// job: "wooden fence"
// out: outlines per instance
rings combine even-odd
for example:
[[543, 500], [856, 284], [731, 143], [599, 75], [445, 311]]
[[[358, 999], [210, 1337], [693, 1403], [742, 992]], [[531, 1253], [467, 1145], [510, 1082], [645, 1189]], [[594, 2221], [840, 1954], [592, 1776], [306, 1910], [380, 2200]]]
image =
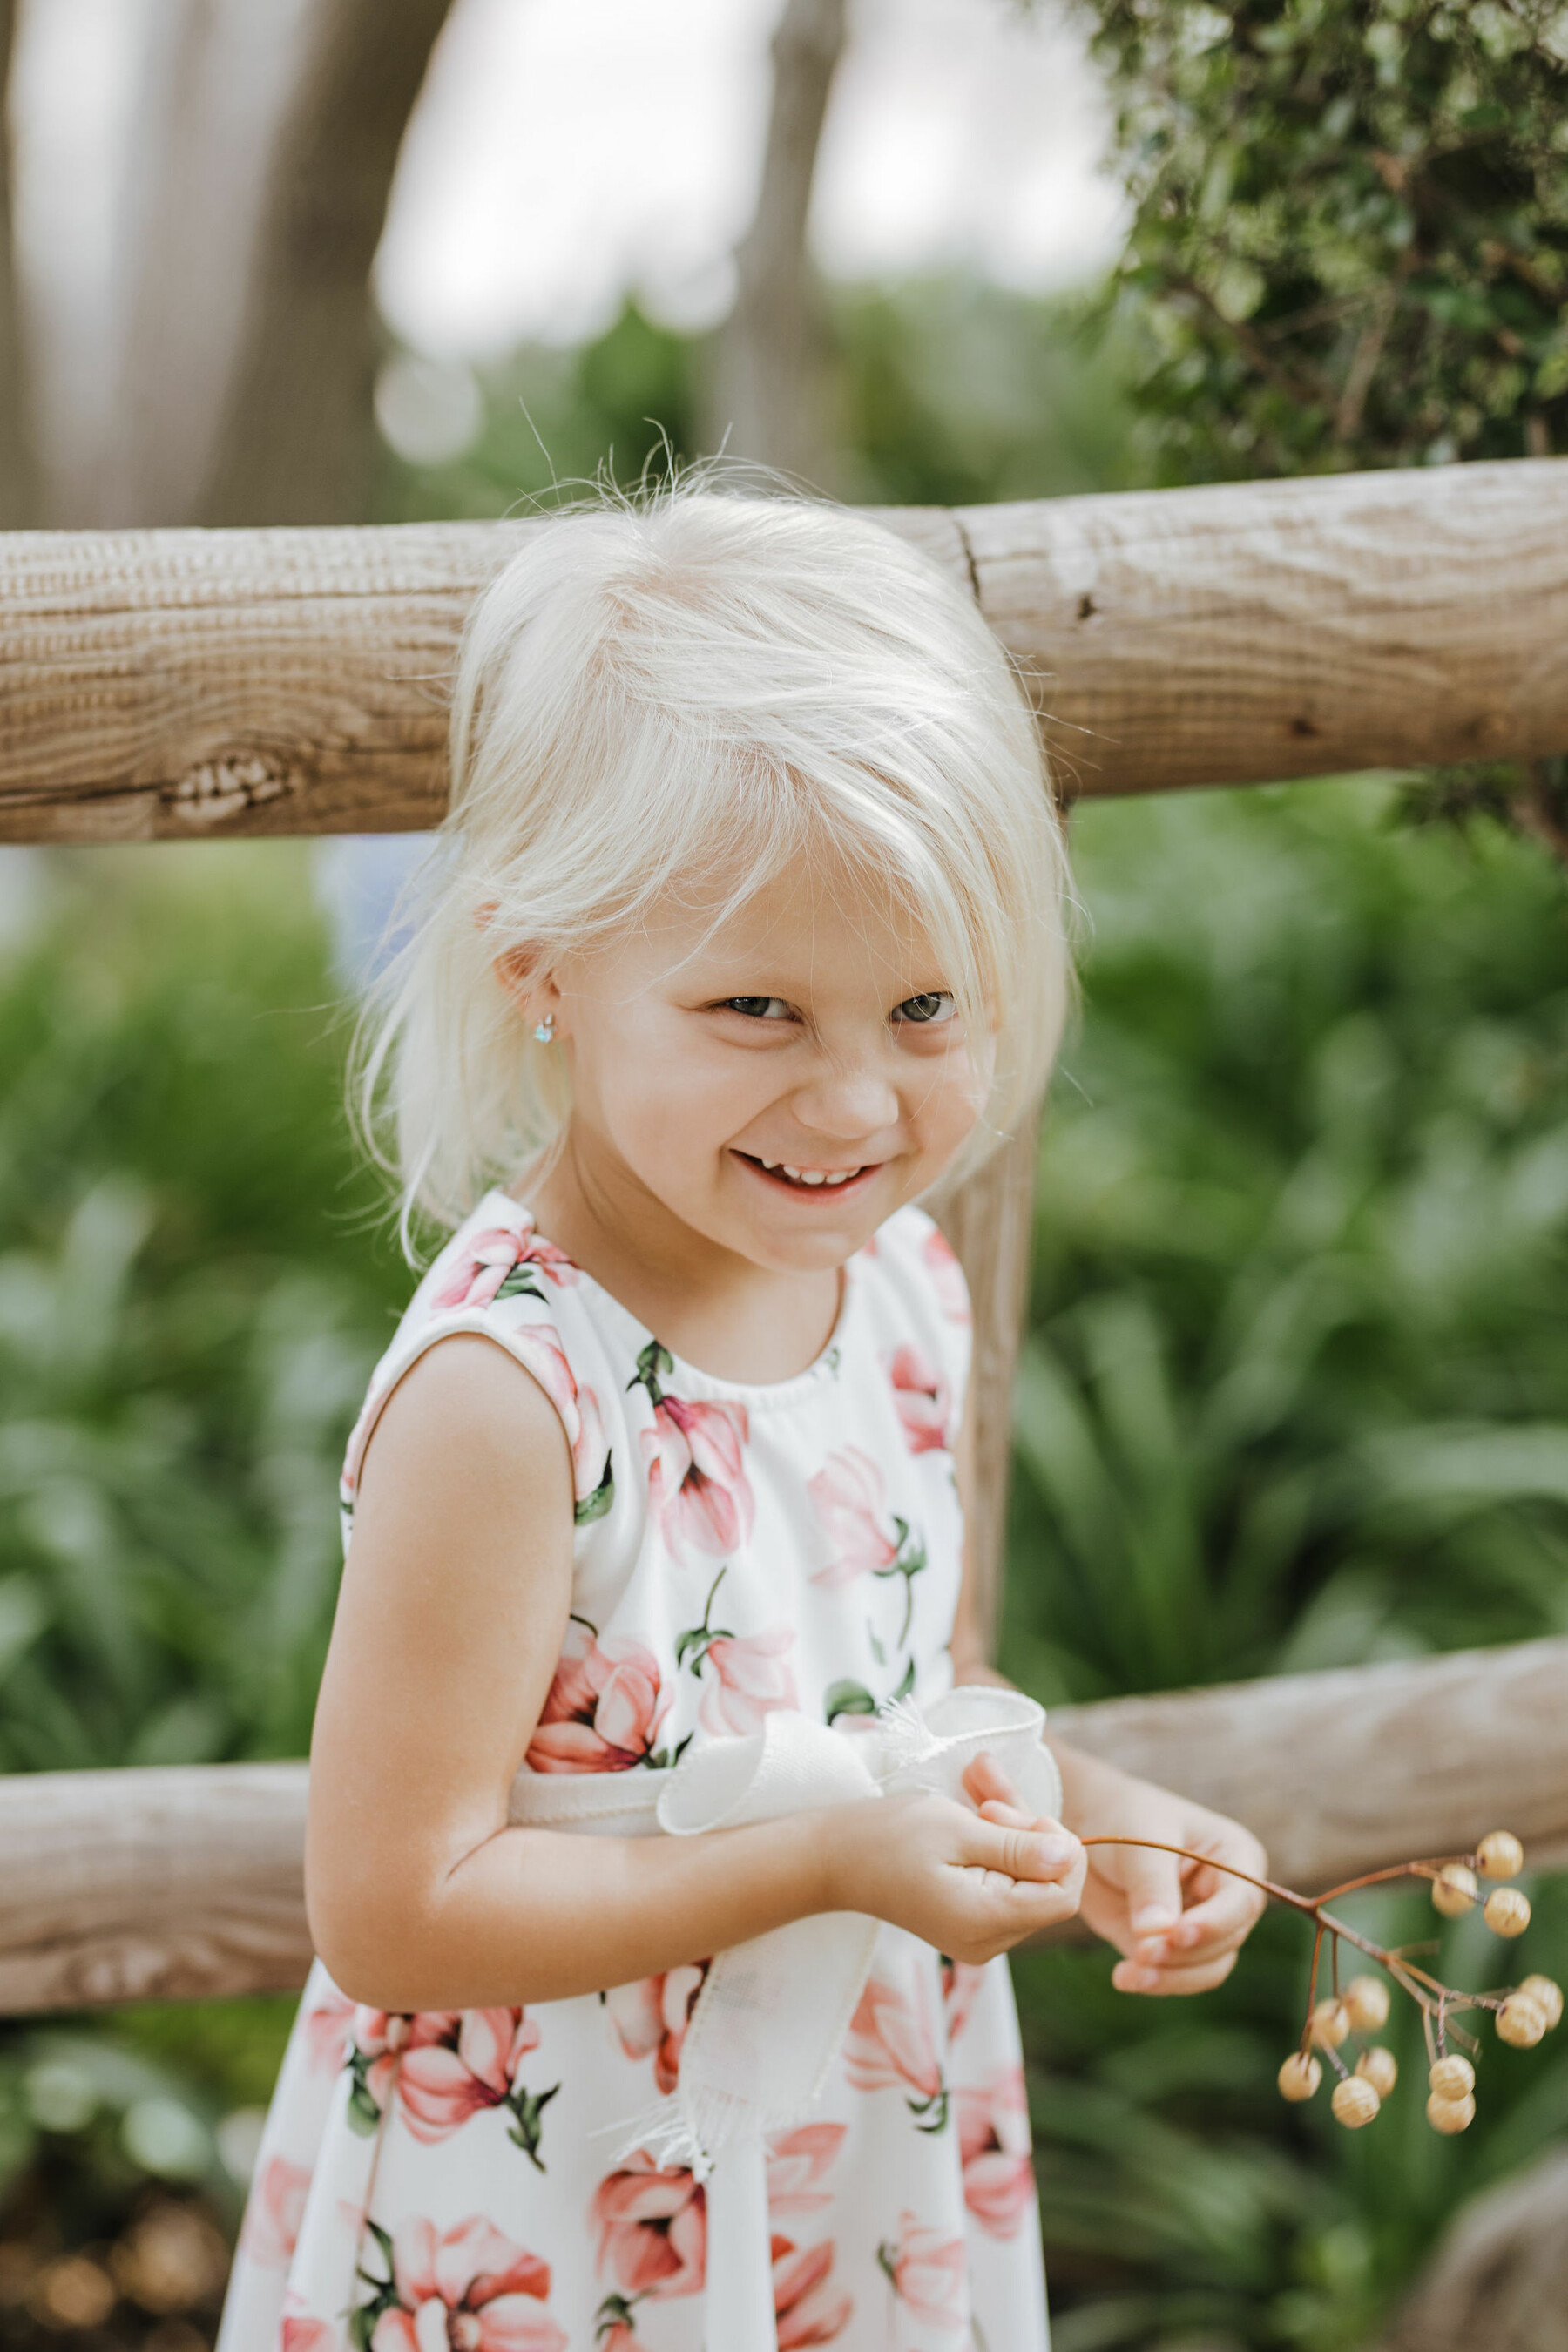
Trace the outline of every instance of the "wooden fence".
[[[1072, 793], [1110, 793], [1568, 751], [1568, 460], [1541, 460], [881, 516], [965, 581], [1026, 677], [1058, 772]], [[11, 536], [0, 539], [0, 840], [79, 844], [419, 828], [437, 821], [445, 801], [443, 690], [462, 615], [489, 573], [537, 523]], [[1064, 1736], [1248, 1821], [1289, 1883], [1320, 1884], [1416, 1852], [1455, 1851], [1500, 1822], [1524, 1836], [1533, 1864], [1568, 1864], [1568, 1641], [1062, 1711]], [[282, 1764], [16, 1777], [0, 1785], [0, 2010], [15, 2011], [298, 1986], [310, 1958], [301, 1886], [306, 1767]], [[993, 1589], [1000, 1553], [1011, 1385], [1031, 1234], [1035, 1136], [1030, 1121], [942, 1213], [973, 1294], [980, 1444], [976, 1543]]]

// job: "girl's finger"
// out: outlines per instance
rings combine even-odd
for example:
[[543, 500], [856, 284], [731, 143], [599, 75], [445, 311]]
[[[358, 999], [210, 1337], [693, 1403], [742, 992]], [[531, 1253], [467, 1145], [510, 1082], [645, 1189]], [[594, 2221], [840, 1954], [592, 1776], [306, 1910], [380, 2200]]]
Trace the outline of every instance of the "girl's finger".
[[1118, 1853], [1113, 1881], [1122, 1894], [1131, 1931], [1136, 1937], [1163, 1936], [1178, 1922], [1183, 1911], [1183, 1895], [1177, 1856], [1148, 1848], [1128, 1846]]
[[1265, 1900], [1258, 1892], [1240, 1881], [1222, 1879], [1215, 1892], [1190, 1906], [1163, 1938], [1171, 1953], [1185, 1955], [1227, 1948], [1243, 1941], [1261, 1914]]
[[992, 1800], [988, 1800], [978, 1807], [982, 1818], [1009, 1827], [1033, 1828], [1043, 1825], [1048, 1830], [1057, 1826], [1054, 1822], [1047, 1823], [1030, 1815], [1016, 1804]]
[[1112, 1983], [1119, 1991], [1156, 1996], [1191, 1994], [1213, 1989], [1226, 1979], [1236, 1964], [1237, 1954], [1234, 1949], [1205, 1964], [1176, 1967], [1151, 1967], [1131, 1958], [1121, 1959], [1112, 1972]]
[[1019, 1792], [987, 1751], [982, 1751], [972, 1760], [963, 1772], [962, 1785], [975, 1804], [981, 1806], [987, 1801], [997, 1801], [1011, 1805], [1017, 1805]]
[[1082, 1857], [1082, 1849], [1076, 1836], [1057, 1825], [1036, 1824], [1021, 1814], [1017, 1823], [1007, 1825], [993, 1822], [974, 1814], [962, 1858], [965, 1864], [1001, 1872], [1016, 1880], [1055, 1882], [1068, 1874]]

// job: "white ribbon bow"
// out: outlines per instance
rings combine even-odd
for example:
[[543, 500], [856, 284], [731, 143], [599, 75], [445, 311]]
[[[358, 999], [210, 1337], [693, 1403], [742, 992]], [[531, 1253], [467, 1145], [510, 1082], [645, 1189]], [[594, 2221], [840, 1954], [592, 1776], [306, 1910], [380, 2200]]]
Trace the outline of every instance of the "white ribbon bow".
[[[667, 2102], [637, 2123], [626, 2147], [648, 2147], [668, 2166], [688, 2166], [707, 2189], [707, 2352], [776, 2352], [764, 2142], [803, 2120], [820, 2095], [864, 1987], [881, 1926], [866, 1914], [812, 1915], [714, 1956], [683, 2039], [677, 2088]], [[1063, 1791], [1054, 1760], [1041, 1741], [1045, 1711], [1021, 1693], [982, 1685], [958, 1687], [922, 1710], [908, 1700], [894, 1702], [847, 1735], [794, 1710], [770, 1711], [757, 1733], [693, 1747], [674, 1769], [609, 1776], [517, 1774], [509, 1813], [512, 1822], [621, 1833], [693, 1834], [924, 1788], [959, 1799], [964, 1769], [984, 1750], [1013, 1781], [1028, 1813], [1059, 1817]]]

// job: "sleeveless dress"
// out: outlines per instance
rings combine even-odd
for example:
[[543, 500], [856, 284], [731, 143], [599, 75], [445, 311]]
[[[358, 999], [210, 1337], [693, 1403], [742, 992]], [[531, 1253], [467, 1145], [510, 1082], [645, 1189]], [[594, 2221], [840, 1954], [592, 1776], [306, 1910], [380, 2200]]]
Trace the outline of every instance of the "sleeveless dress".
[[[345, 1551], [363, 1448], [393, 1386], [426, 1348], [452, 1332], [486, 1333], [533, 1373], [556, 1407], [571, 1447], [575, 1494], [574, 1615], [527, 1761], [536, 1772], [618, 1773], [669, 1765], [693, 1742], [752, 1731], [776, 1706], [837, 1722], [901, 1693], [927, 1704], [952, 1686], [949, 1643], [961, 1578], [963, 1524], [952, 1459], [970, 1365], [970, 1303], [957, 1258], [927, 1213], [906, 1203], [846, 1263], [839, 1314], [828, 1346], [799, 1376], [763, 1386], [724, 1381], [684, 1362], [537, 1231], [530, 1210], [500, 1190], [489, 1192], [426, 1272], [371, 1383], [347, 1452], [341, 1493]], [[679, 2077], [683, 2033], [705, 1969], [698, 1964], [577, 1998], [510, 2008], [394, 2015], [351, 2003], [317, 1961], [308, 1980], [261, 2140], [216, 2352], [701, 2352], [706, 2198], [691, 2176], [625, 2140]], [[885, 1927], [847, 2035], [812, 2120], [769, 2142], [767, 2179], [778, 2345], [856, 2352], [1046, 2352], [1045, 2290], [1018, 2029], [1006, 1962], [957, 1966], [904, 1932]]]

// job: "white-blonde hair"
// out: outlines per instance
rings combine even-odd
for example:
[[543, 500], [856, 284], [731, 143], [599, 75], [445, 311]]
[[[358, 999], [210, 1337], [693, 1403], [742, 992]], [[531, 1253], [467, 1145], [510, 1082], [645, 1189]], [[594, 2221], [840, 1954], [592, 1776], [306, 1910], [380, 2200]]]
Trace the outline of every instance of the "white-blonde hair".
[[495, 963], [518, 950], [539, 961], [609, 943], [705, 877], [739, 873], [713, 918], [723, 922], [759, 887], [829, 845], [913, 915], [932, 946], [966, 1026], [996, 1018], [995, 1076], [975, 1130], [928, 1198], [945, 1198], [1039, 1104], [1072, 993], [1067, 861], [1037, 730], [1019, 681], [969, 593], [905, 540], [870, 520], [820, 500], [719, 490], [700, 474], [632, 499], [612, 497], [540, 522], [478, 598], [462, 634], [450, 711], [450, 810], [415, 887], [411, 936], [367, 1001], [356, 1050], [355, 1103], [363, 1135], [400, 1186], [405, 1250], [417, 1213], [449, 1226], [558, 1133], [571, 1107], [563, 1055], [535, 1040]]

